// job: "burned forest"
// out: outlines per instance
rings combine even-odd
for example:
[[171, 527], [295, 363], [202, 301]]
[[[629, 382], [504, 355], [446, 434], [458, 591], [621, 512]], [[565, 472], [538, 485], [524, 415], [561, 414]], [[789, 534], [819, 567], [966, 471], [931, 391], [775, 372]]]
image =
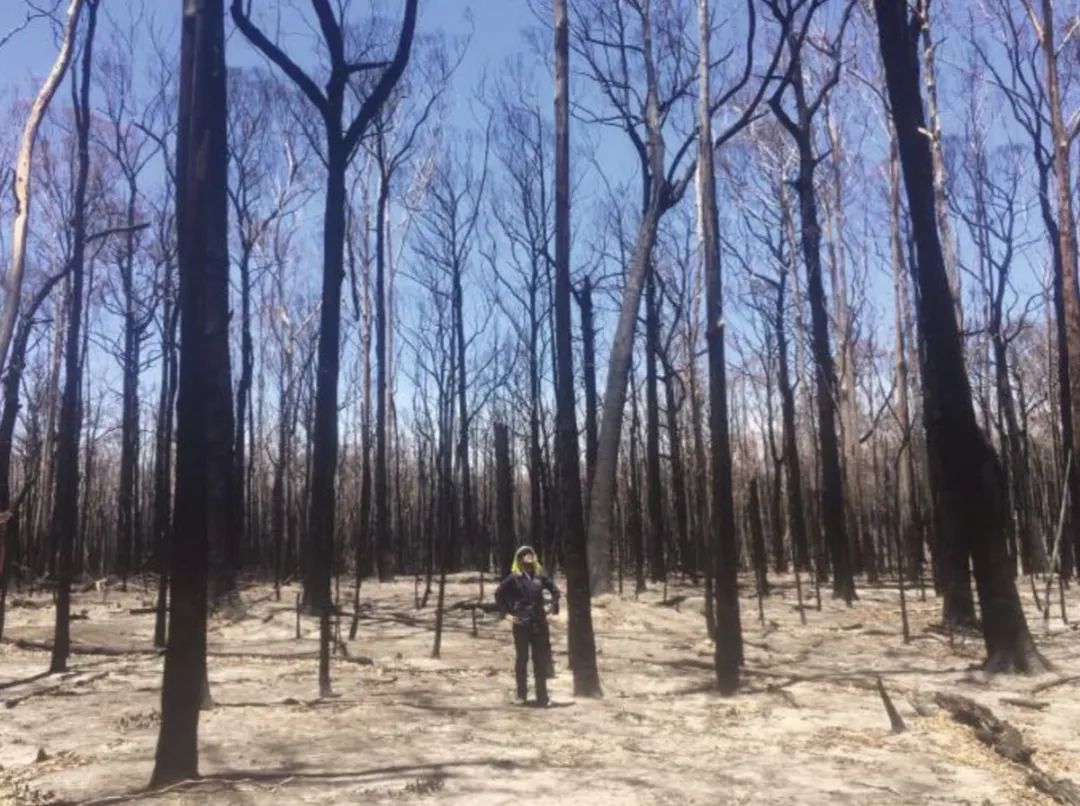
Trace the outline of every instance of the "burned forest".
[[0, 23], [0, 361], [0, 803], [509, 803], [538, 796], [571, 804], [1080, 804], [1080, 6], [1065, 0], [4, 0]]

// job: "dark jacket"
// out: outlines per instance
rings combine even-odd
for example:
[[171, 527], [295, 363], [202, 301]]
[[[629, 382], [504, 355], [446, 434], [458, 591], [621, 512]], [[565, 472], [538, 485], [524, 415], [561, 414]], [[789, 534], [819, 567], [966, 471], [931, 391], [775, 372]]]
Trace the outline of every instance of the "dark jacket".
[[548, 577], [541, 575], [531, 576], [525, 573], [512, 573], [501, 582], [495, 593], [495, 603], [502, 611], [512, 615], [516, 624], [539, 624], [545, 620], [543, 590], [549, 591], [553, 599], [552, 612], [557, 614], [559, 606], [560, 591]]

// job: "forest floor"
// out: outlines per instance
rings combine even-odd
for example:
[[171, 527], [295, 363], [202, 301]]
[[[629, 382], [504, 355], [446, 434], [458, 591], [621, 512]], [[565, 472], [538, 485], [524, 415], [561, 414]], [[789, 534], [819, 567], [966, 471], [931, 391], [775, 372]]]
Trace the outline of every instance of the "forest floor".
[[[1031, 785], [1026, 768], [1002, 758], [932, 703], [938, 691], [971, 697], [1017, 727], [1047, 774], [1080, 778], [1080, 632], [1055, 616], [1046, 628], [1026, 589], [1025, 603], [1036, 642], [1057, 670], [1037, 677], [985, 676], [972, 669], [984, 652], [977, 635], [947, 637], [937, 629], [939, 600], [909, 595], [912, 642], [902, 643], [898, 590], [893, 586], [863, 587], [852, 609], [824, 594], [819, 612], [810, 593], [806, 626], [800, 625], [793, 582], [788, 576], [764, 602], [764, 625], [747, 579], [741, 604], [747, 652], [742, 693], [729, 699], [713, 692], [712, 647], [705, 635], [701, 589], [672, 585], [669, 597], [687, 596], [677, 607], [661, 605], [662, 591], [599, 598], [593, 608], [604, 699], [575, 701], [565, 653], [565, 609], [552, 625], [558, 675], [550, 684], [556, 707], [545, 710], [513, 706], [510, 622], [479, 612], [474, 636], [471, 610], [449, 610], [440, 659], [432, 659], [434, 609], [416, 610], [413, 579], [363, 585], [359, 635], [333, 663], [335, 698], [317, 698], [317, 619], [305, 617], [296, 639], [295, 587], [284, 588], [280, 603], [265, 584], [244, 589], [245, 615], [211, 619], [209, 683], [217, 705], [200, 718], [200, 779], [163, 792], [147, 792], [158, 730], [162, 657], [151, 650], [153, 592], [108, 588], [75, 595], [71, 671], [44, 677], [50, 655], [32, 642], [51, 642], [53, 611], [49, 595], [11, 594], [0, 672], [0, 803], [411, 803], [496, 804], [537, 798], [566, 804], [909, 804], [913, 803], [1028, 804], [1053, 802]], [[447, 591], [448, 607], [477, 597], [477, 576], [452, 576]], [[879, 675], [909, 730], [894, 735], [876, 687]], [[1070, 611], [1080, 617], [1080, 588], [1072, 588]]]

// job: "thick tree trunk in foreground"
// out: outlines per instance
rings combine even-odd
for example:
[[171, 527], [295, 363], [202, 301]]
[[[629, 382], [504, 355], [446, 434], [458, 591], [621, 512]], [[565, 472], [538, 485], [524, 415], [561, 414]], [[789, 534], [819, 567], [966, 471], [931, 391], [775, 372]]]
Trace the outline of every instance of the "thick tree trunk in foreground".
[[569, 99], [569, 62], [567, 0], [554, 0], [555, 93], [555, 345], [558, 366], [556, 392], [556, 445], [560, 501], [559, 509], [567, 583], [569, 663], [573, 671], [575, 696], [599, 697], [602, 693], [596, 662], [596, 650], [592, 624], [587, 549], [583, 506], [575, 406], [571, 311], [570, 242]]
[[[738, 562], [735, 526], [731, 449], [729, 431], [718, 210], [716, 200], [712, 147], [706, 145], [698, 149], [698, 211], [706, 290], [706, 309], [709, 381], [709, 418], [711, 435], [711, 485], [713, 545], [716, 551], [715, 615], [716, 627], [714, 660], [717, 685], [722, 694], [731, 694], [738, 690], [743, 653], [737, 578]], [[699, 90], [698, 121], [699, 143], [712, 144], [712, 137], [709, 80], [709, 0], [698, 0], [699, 41]]]
[[1001, 466], [977, 424], [937, 226], [932, 159], [927, 139], [920, 91], [917, 18], [908, 21], [905, 0], [875, 0], [881, 52], [906, 188], [917, 255], [918, 314], [924, 349], [923, 388], [931, 482], [937, 490], [942, 520], [949, 526], [945, 538], [963, 540], [964, 554], [972, 556], [987, 654], [986, 668], [995, 671], [1036, 671], [1046, 668], [1032, 641], [1010, 567], [1000, 501]]
[[180, 351], [177, 414], [176, 487], [171, 557], [170, 622], [162, 691], [162, 716], [151, 786], [161, 786], [198, 776], [198, 722], [200, 705], [206, 693], [207, 551], [212, 542], [220, 545], [231, 526], [232, 393], [229, 362], [226, 83], [223, 0], [184, 0], [181, 35], [180, 92], [177, 138], [177, 225], [180, 286]]

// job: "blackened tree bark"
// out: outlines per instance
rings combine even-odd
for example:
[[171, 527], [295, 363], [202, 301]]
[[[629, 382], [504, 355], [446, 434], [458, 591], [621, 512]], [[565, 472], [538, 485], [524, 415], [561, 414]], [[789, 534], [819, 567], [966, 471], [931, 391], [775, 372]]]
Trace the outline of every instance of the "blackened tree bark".
[[592, 280], [590, 276], [585, 276], [578, 298], [580, 312], [582, 336], [582, 354], [585, 396], [586, 498], [591, 502], [591, 487], [596, 465], [598, 440], [595, 337], [594, 310], [592, 291]]
[[250, 508], [250, 481], [256, 457], [248, 445], [255, 438], [255, 424], [252, 420], [252, 395], [256, 346], [252, 328], [253, 298], [259, 267], [255, 260], [256, 248], [266, 243], [275, 225], [297, 203], [299, 167], [290, 133], [280, 133], [280, 124], [268, 124], [266, 119], [287, 115], [269, 76], [241, 70], [230, 73], [228, 91], [232, 100], [229, 111], [230, 180], [228, 191], [237, 248], [233, 256], [238, 274], [239, 296], [240, 361], [235, 393], [235, 428], [233, 442], [234, 527], [230, 530], [228, 543], [212, 571], [212, 602], [238, 606], [237, 577], [257, 526]]
[[163, 677], [161, 721], [151, 786], [161, 786], [198, 776], [197, 736], [200, 705], [206, 693], [207, 548], [213, 543], [221, 544], [232, 525], [230, 507], [231, 492], [232, 400], [229, 351], [226, 90], [224, 0], [184, 0], [182, 17], [176, 174], [181, 343], [177, 411], [176, 488], [171, 552], [170, 625]]
[[[790, 59], [786, 79], [770, 100], [771, 108], [796, 145], [799, 157], [798, 174], [794, 183], [798, 195], [802, 252], [807, 274], [807, 291], [811, 312], [811, 331], [815, 365], [816, 396], [821, 457], [821, 511], [825, 536], [832, 563], [834, 593], [850, 604], [855, 597], [853, 567], [844, 519], [844, 495], [836, 423], [836, 374], [830, 342], [828, 313], [822, 277], [821, 254], [821, 236], [814, 177], [819, 158], [815, 152], [813, 119], [830, 92], [838, 84], [840, 73], [840, 44], [854, 4], [848, 2], [842, 23], [834, 39], [824, 46], [833, 61], [833, 67], [814, 97], [807, 97], [802, 61], [805, 36], [791, 35], [788, 40]], [[795, 103], [793, 118], [784, 108], [782, 101], [785, 90], [791, 86]], [[820, 4], [815, 3], [808, 14], [808, 18]]]
[[[689, 510], [685, 464], [683, 454], [682, 435], [679, 423], [679, 413], [682, 401], [677, 400], [675, 388], [678, 376], [670, 358], [671, 346], [670, 336], [660, 355], [664, 371], [665, 409], [670, 459], [672, 495], [672, 501], [675, 517], [677, 541], [681, 569], [696, 583], [698, 558], [695, 545], [689, 535]], [[671, 332], [672, 338], [677, 330], [673, 325]]]
[[75, 100], [77, 155], [77, 171], [72, 211], [71, 292], [69, 296], [68, 327], [64, 351], [64, 367], [65, 377], [59, 413], [56, 454], [56, 493], [52, 524], [52, 541], [58, 552], [56, 618], [50, 672], [65, 672], [70, 648], [70, 590], [73, 572], [73, 554], [78, 526], [79, 479], [79, 448], [81, 423], [82, 345], [80, 336], [83, 316], [84, 274], [86, 255], [86, 201], [90, 162], [89, 146], [90, 124], [90, 86], [99, 0], [87, 0], [87, 16]]
[[[19, 529], [19, 518], [11, 493], [11, 467], [15, 432], [19, 407], [19, 392], [25, 366], [26, 353], [36, 314], [59, 280], [66, 275], [66, 271], [49, 278], [33, 295], [23, 310], [11, 345], [3, 381], [0, 421], [0, 514], [11, 514], [9, 519], [0, 521], [0, 640], [4, 632], [6, 600], [11, 564], [15, 556]], [[23, 494], [29, 491], [33, 479], [26, 479]]]
[[748, 509], [748, 517], [751, 535], [751, 550], [757, 588], [760, 594], [764, 596], [769, 595], [769, 585], [767, 577], [767, 559], [761, 515], [761, 508], [757, 476], [751, 478], [747, 505]]
[[650, 559], [650, 577], [654, 583], [666, 580], [666, 536], [660, 454], [660, 424], [658, 378], [658, 355], [660, 348], [660, 305], [657, 292], [656, 265], [651, 263], [646, 280], [645, 299], [646, 397], [646, 502]]
[[496, 519], [496, 542], [499, 559], [499, 572], [503, 575], [509, 574], [515, 548], [515, 536], [513, 502], [513, 476], [510, 456], [509, 429], [505, 423], [496, 422], [494, 426], [494, 435], [496, 503], [495, 509]]
[[[1059, 266], [1066, 341], [1059, 343], [1059, 350], [1067, 355], [1072, 428], [1070, 449], [1074, 458], [1080, 455], [1080, 288], [1077, 281], [1078, 261], [1077, 228], [1073, 207], [1070, 153], [1072, 143], [1080, 129], [1073, 121], [1068, 128], [1063, 117], [1061, 82], [1059, 72], [1053, 0], [1040, 0], [1042, 19], [1035, 22], [1046, 65], [1046, 85], [1053, 143], [1053, 161], [1057, 192], [1057, 218], [1061, 260]], [[1071, 491], [1075, 499], [1080, 497], [1080, 470], [1074, 460]], [[1080, 566], [1080, 522], [1073, 526], [1074, 556]], [[1080, 513], [1080, 504], [1074, 502], [1074, 514]]]
[[1033, 644], [1014, 581], [1003, 528], [1004, 514], [1000, 509], [1001, 466], [977, 424], [938, 231], [934, 199], [933, 164], [927, 140], [920, 89], [918, 41], [920, 19], [914, 14], [909, 21], [906, 0], [875, 0], [880, 47], [906, 188], [917, 255], [914, 268], [918, 294], [919, 333], [924, 347], [923, 389], [931, 483], [937, 490], [942, 519], [949, 523], [948, 536], [964, 540], [964, 549], [972, 557], [987, 652], [986, 669], [993, 671], [1039, 671], [1047, 666]]
[[158, 419], [155, 446], [154, 487], [152, 509], [152, 536], [154, 540], [154, 553], [159, 581], [155, 620], [154, 645], [160, 647], [166, 647], [167, 599], [171, 547], [170, 530], [171, 506], [170, 488], [172, 479], [174, 416], [179, 370], [176, 354], [176, 333], [180, 312], [173, 299], [172, 268], [167, 264], [163, 294], [162, 333], [162, 363], [159, 394]]
[[570, 243], [569, 46], [567, 0], [554, 0], [555, 85], [554, 90], [555, 142], [555, 348], [557, 355], [556, 402], [556, 446], [560, 501], [559, 511], [567, 582], [569, 663], [573, 672], [575, 696], [600, 697], [602, 692], [596, 661], [596, 650], [591, 614], [590, 590], [575, 405], [571, 311]]
[[807, 571], [809, 567], [809, 546], [803, 497], [802, 476], [796, 427], [796, 406], [789, 365], [788, 336], [786, 321], [787, 309], [787, 287], [789, 278], [793, 276], [793, 250], [786, 247], [794, 228], [787, 191], [781, 183], [777, 192], [782, 233], [773, 242], [773, 250], [781, 268], [779, 278], [773, 282], [775, 305], [771, 319], [775, 335], [777, 354], [777, 381], [781, 398], [782, 448], [785, 476], [787, 521], [792, 543], [793, 563], [798, 571]]
[[924, 560], [922, 533], [915, 486], [916, 482], [913, 438], [913, 426], [910, 410], [907, 319], [905, 305], [907, 298], [901, 228], [899, 159], [894, 137], [890, 137], [889, 191], [891, 260], [893, 272], [894, 296], [895, 382], [897, 393], [896, 419], [901, 432], [901, 442], [897, 458], [897, 505], [898, 553], [903, 555], [905, 561], [898, 570], [900, 574], [908, 574], [911, 579], [919, 578]]
[[376, 400], [374, 484], [375, 512], [374, 524], [375, 564], [380, 581], [392, 581], [394, 576], [392, 537], [390, 526], [387, 456], [387, 390], [386, 301], [386, 241], [389, 222], [389, 192], [394, 160], [388, 159], [384, 134], [380, 126], [376, 141], [376, 153], [379, 164], [379, 186], [376, 209], [376, 254], [374, 338], [376, 361]]
[[[1058, 453], [1056, 462], [1059, 473], [1064, 472], [1065, 452], [1074, 448], [1074, 406], [1072, 357], [1069, 345], [1069, 321], [1077, 316], [1074, 301], [1067, 304], [1066, 281], [1075, 289], [1075, 262], [1071, 273], [1066, 271], [1063, 247], [1070, 238], [1061, 231], [1052, 200], [1051, 180], [1056, 171], [1056, 148], [1046, 142], [1047, 129], [1053, 137], [1052, 121], [1047, 121], [1048, 82], [1038, 72], [1036, 51], [1026, 36], [1028, 28], [1024, 19], [1035, 10], [1031, 7], [1022, 8], [1001, 0], [991, 7], [999, 24], [998, 36], [1004, 47], [1004, 59], [988, 51], [977, 40], [973, 45], [981, 63], [1002, 91], [1016, 122], [1029, 137], [1036, 171], [1039, 207], [1051, 253], [1053, 272], [1053, 324], [1056, 340], [1057, 409], [1060, 420], [1060, 442], [1065, 450]], [[1080, 473], [1074, 461], [1068, 480], [1069, 488], [1068, 514], [1064, 526], [1062, 552], [1063, 572], [1069, 574], [1072, 556], [1071, 545], [1080, 546]], [[1052, 45], [1049, 53], [1044, 49], [1044, 64], [1057, 64]], [[1075, 126], [1068, 136], [1070, 144], [1080, 132]], [[1047, 29], [1041, 26], [1035, 31], [1046, 36]], [[1052, 43], [1054, 29], [1052, 22], [1048, 32]]]
[[[626, 530], [630, 551], [634, 565], [635, 587], [635, 596], [646, 590], [645, 559], [646, 552], [644, 527], [641, 506], [641, 469], [639, 459], [640, 423], [639, 410], [639, 395], [632, 367], [630, 381], [630, 402], [631, 412], [628, 456], [627, 461], [629, 465], [626, 511]], [[625, 546], [619, 553], [621, 554], [627, 550]]]
[[[231, 15], [242, 34], [296, 84], [322, 117], [326, 139], [324, 156], [327, 169], [323, 240], [323, 268], [317, 361], [311, 485], [308, 512], [308, 550], [304, 584], [307, 605], [321, 611], [320, 664], [320, 692], [330, 694], [328, 612], [331, 602], [330, 584], [336, 516], [335, 482], [338, 460], [338, 398], [341, 294], [344, 270], [346, 170], [358, 143], [400, 79], [409, 60], [415, 31], [418, 0], [406, 0], [404, 18], [394, 54], [390, 62], [350, 62], [345, 52], [345, 35], [330, 0], [311, 0], [330, 59], [330, 74], [324, 91], [250, 20], [242, 0], [232, 0]], [[346, 96], [352, 75], [380, 71], [347, 127], [344, 120]]]
[[731, 448], [729, 430], [724, 334], [724, 317], [718, 215], [715, 187], [710, 84], [710, 17], [708, 0], [698, 0], [699, 51], [699, 98], [697, 123], [699, 143], [697, 172], [699, 227], [702, 251], [702, 270], [705, 276], [707, 336], [709, 376], [709, 419], [711, 435], [711, 498], [716, 570], [715, 609], [716, 628], [714, 656], [717, 685], [722, 694], [731, 694], [738, 690], [743, 653], [737, 578], [738, 564], [735, 525]]
[[[679, 15], [659, 14], [660, 27], [655, 29], [651, 0], [625, 4], [593, 0], [579, 9], [575, 27], [580, 52], [592, 76], [613, 108], [613, 115], [595, 115], [594, 120], [608, 124], [616, 123], [628, 134], [641, 166], [645, 201], [627, 270], [619, 314], [613, 335], [598, 443], [596, 468], [591, 491], [588, 544], [591, 586], [594, 593], [611, 591], [610, 552], [616, 474], [634, 332], [642, 292], [662, 216], [680, 201], [695, 172], [695, 162], [685, 163], [697, 134], [693, 129], [668, 152], [664, 125], [677, 104], [692, 97], [693, 74], [699, 67], [686, 57], [682, 34], [669, 26]], [[776, 47], [764, 68], [754, 63], [756, 18], [754, 2], [746, 3], [749, 23], [745, 58], [733, 81], [710, 101], [709, 113], [714, 114], [741, 95], [747, 96], [739, 111], [711, 143], [716, 150], [755, 119], [763, 94], [772, 81], [781, 50]]]

